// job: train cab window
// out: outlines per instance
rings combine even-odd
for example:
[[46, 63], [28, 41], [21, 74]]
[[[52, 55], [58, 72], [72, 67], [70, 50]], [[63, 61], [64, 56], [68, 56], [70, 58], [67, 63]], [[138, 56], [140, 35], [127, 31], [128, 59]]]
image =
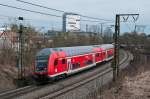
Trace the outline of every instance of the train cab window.
[[54, 62], [54, 66], [57, 66], [58, 65], [58, 61], [57, 58]]
[[99, 57], [99, 53], [96, 53], [96, 57]]
[[62, 64], [65, 64], [66, 63], [66, 59], [62, 59]]

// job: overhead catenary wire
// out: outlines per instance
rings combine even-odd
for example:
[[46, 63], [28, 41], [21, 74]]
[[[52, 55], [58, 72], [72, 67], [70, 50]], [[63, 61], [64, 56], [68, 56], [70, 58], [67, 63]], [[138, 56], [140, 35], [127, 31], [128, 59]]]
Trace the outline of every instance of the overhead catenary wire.
[[[51, 16], [55, 17], [62, 18], [62, 16], [51, 14], [38, 11], [31, 10], [23, 8], [13, 6], [5, 4], [2, 4], [0, 3], [1, 6], [3, 6], [16, 9], [25, 11], [39, 14], [44, 15]], [[91, 20], [82, 20], [84, 21], [88, 21], [92, 22]], [[68, 18], [71, 19], [75, 19], [73, 18]], [[98, 21], [96, 22], [100, 22], [102, 21]], [[93, 23], [94, 22], [96, 21], [93, 21]], [[82, 21], [81, 19], [80, 21]]]
[[61, 16], [60, 16], [52, 14], [42, 12], [38, 11], [31, 10], [22, 8], [9, 5], [5, 4], [2, 4], [0, 3], [1, 6], [3, 6], [16, 9], [25, 11], [29, 12], [36, 13], [44, 15], [52, 16], [57, 17], [63, 17]]
[[83, 20], [83, 19], [80, 21], [84, 21], [93, 22], [104, 23], [115, 23], [113, 22], [104, 22], [91, 20]]
[[106, 21], [110, 21], [114, 22], [114, 20], [102, 19], [98, 18], [94, 18], [92, 17], [79, 14], [80, 16], [88, 18], [98, 20], [99, 20], [103, 21], [101, 20]]
[[[7, 20], [12, 19], [14, 19], [16, 22], [18, 19], [18, 17], [5, 15], [4, 14], [0, 14], [0, 19], [9, 19]], [[24, 23], [26, 19], [26, 21], [29, 20], [31, 21], [32, 19], [32, 21], [36, 19], [34, 19], [24, 18]], [[4, 22], [0, 22], [2, 24], [6, 23]], [[2, 20], [0, 20], [0, 21], [4, 21]], [[7, 23], [8, 23], [8, 22], [7, 21]], [[29, 25], [29, 24], [28, 23], [28, 25]]]
[[[19, 18], [15, 16], [10, 16], [2, 14], [0, 14], [0, 19], [11, 19], [17, 20]], [[28, 21], [26, 20], [32, 21], [36, 20], [37, 21], [38, 20], [39, 22], [39, 19], [33, 19], [29, 18], [31, 19], [27, 18], [24, 18], [24, 20]], [[80, 20], [82, 21], [95, 22], [101, 23], [99, 22], [101, 21], [97, 21], [87, 20]], [[111, 22], [103, 22], [106, 23], [113, 23]], [[3, 18], [1, 18], [1, 17], [2, 17]]]
[[[17, 20], [18, 17], [5, 15], [1, 14], [0, 15], [0, 16], [5, 17], [9, 19], [9, 18]], [[115, 22], [103, 22], [90, 20], [80, 20], [83, 21], [96, 22], [98, 22], [100, 24], [113, 23]], [[34, 19], [29, 18], [31, 19], [28, 18], [25, 18], [25, 20], [36, 20]], [[131, 21], [127, 21], [126, 23], [130, 22]], [[123, 22], [125, 21], [120, 21]], [[0, 19], [2, 19], [1, 17]], [[128, 27], [129, 27], [129, 26], [128, 25]], [[130, 30], [131, 30], [131, 29], [130, 28]]]
[[42, 7], [40, 8], [45, 8], [51, 10], [59, 12], [63, 12], [64, 14], [65, 11], [60, 10], [48, 7], [37, 4], [32, 3], [20, 0], [15, 0], [17, 1], [28, 4], [35, 6]]
[[[5, 15], [0, 14], [0, 16], [4, 17], [10, 19], [8, 18], [15, 19], [16, 19], [17, 21], [18, 17]], [[104, 22], [91, 20], [83, 20], [83, 19], [80, 21], [85, 21], [92, 22], [105, 23], [103, 24], [108, 23], [115, 23], [113, 22]], [[23, 19], [28, 20], [35, 20], [37, 19], [25, 18]]]
[[[0, 14], [0, 16], [5, 17], [5, 19], [8, 18], [9, 20], [9, 18], [17, 20], [18, 18], [19, 17], [5, 15], [4, 14]], [[102, 22], [98, 21], [86, 20], [80, 20], [83, 21], [96, 22], [98, 22], [98, 24], [104, 24], [111, 23], [115, 23], [113, 22]], [[31, 19], [28, 18], [25, 18], [25, 20], [36, 20], [34, 19], [29, 18]], [[120, 21], [123, 22], [125, 21]], [[127, 27], [130, 28], [129, 26]], [[1, 17], [0, 19], [2, 19]], [[128, 23], [127, 21], [126, 23]], [[39, 19], [38, 18], [38, 20], [39, 20]], [[130, 30], [131, 30], [132, 29], [130, 29]]]
[[[26, 4], [27, 4], [39, 7], [51, 10], [59, 12], [65, 13], [66, 11], [56, 9], [44, 6], [37, 4], [25, 1], [21, 0], [15, 0]], [[100, 20], [103, 21], [101, 20], [106, 21], [113, 21], [115, 20], [102, 19], [93, 17], [80, 14], [77, 14], [81, 16], [81, 17], [85, 17], [91, 19], [98, 20]]]
[[[18, 17], [5, 15], [4, 14], [0, 14], [0, 19], [9, 19], [13, 19], [17, 21]], [[37, 21], [38, 20], [39, 22], [39, 19], [35, 20], [37, 19], [33, 19], [29, 18], [31, 19], [27, 18], [24, 18], [24, 20], [28, 20], [32, 21], [36, 20]], [[101, 21], [97, 21], [87, 20], [80, 20], [83, 21], [95, 22], [99, 22]], [[109, 22], [104, 22], [107, 23], [111, 23]], [[2, 17], [3, 18], [1, 18], [1, 17]]]

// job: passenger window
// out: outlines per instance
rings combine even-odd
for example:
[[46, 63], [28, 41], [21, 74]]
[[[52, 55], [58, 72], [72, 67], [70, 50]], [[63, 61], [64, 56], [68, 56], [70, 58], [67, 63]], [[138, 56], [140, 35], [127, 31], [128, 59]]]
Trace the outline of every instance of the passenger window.
[[54, 62], [54, 66], [57, 66], [58, 65], [58, 61], [57, 58]]
[[74, 70], [75, 69], [76, 69], [80, 67], [80, 63], [79, 62], [77, 63], [73, 63], [72, 65]]
[[64, 59], [62, 59], [62, 64], [65, 64], [66, 62], [66, 60]]
[[91, 60], [87, 60], [83, 63], [86, 65], [92, 64], [94, 62]]

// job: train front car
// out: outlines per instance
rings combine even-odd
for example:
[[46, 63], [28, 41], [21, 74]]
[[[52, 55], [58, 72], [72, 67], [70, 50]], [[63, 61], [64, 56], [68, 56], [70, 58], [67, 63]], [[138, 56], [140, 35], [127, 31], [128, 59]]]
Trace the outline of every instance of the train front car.
[[36, 56], [35, 65], [34, 67], [33, 76], [36, 82], [44, 82], [49, 80], [53, 81], [53, 80], [61, 77], [61, 78], [66, 76], [80, 71], [91, 67], [96, 66], [97, 63], [99, 63], [113, 59], [113, 55], [114, 49], [113, 45], [109, 44], [103, 44], [103, 45], [85, 46], [68, 47], [52, 48], [45, 48], [38, 52]]
[[33, 76], [34, 80], [38, 81], [36, 82], [41, 82], [49, 80], [48, 79], [48, 65], [51, 52], [50, 53], [50, 48], [46, 48], [44, 49], [43, 49], [37, 53], [36, 57], [35, 64], [33, 72]]

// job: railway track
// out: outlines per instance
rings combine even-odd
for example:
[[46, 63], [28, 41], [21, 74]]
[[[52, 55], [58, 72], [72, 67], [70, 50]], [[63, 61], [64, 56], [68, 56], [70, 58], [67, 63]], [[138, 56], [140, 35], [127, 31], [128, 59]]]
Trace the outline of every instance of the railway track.
[[30, 91], [36, 90], [38, 87], [36, 86], [34, 86], [30, 85], [32, 86], [28, 86], [20, 88], [19, 88], [12, 90], [2, 93], [0, 93], [0, 98], [3, 99], [7, 99], [12, 98], [18, 95], [19, 93], [19, 95], [24, 94]]
[[[102, 69], [101, 72], [101, 73], [99, 73], [100, 71], [99, 71], [94, 74], [96, 75], [88, 78], [89, 77], [85, 77], [85, 79], [83, 79], [79, 81], [79, 80], [76, 82], [66, 85], [61, 84], [58, 86], [60, 87], [54, 90], [49, 93], [44, 94], [40, 94], [36, 93], [40, 96], [33, 97], [36, 98], [46, 99], [49, 98], [53, 98], [63, 94], [69, 91], [74, 89], [75, 88], [79, 87], [86, 83], [90, 82], [91, 80], [95, 79], [100, 76], [103, 75], [108, 72], [112, 71], [112, 70], [109, 65], [108, 67], [107, 67], [103, 66], [106, 67]], [[36, 92], [38, 90], [42, 90], [42, 89], [47, 87], [50, 86], [57, 86], [55, 85], [59, 84], [59, 82], [55, 84], [50, 84], [43, 86], [28, 86], [21, 88], [17, 89], [2, 93], [0, 93], [0, 98], [2, 99], [6, 99], [15, 98], [13, 99], [20, 98], [26, 99], [29, 98], [27, 99], [31, 98], [30, 95], [27, 94], [34, 91]], [[129, 58], [129, 54], [126, 55], [128, 56], [124, 56], [127, 58], [122, 59], [121, 63], [120, 64], [120, 65], [125, 64], [125, 60], [126, 62]], [[71, 79], [69, 78], [67, 79], [65, 80], [67, 80]], [[61, 85], [63, 86], [60, 86]]]
[[[98, 73], [95, 75], [87, 79], [81, 81], [77, 83], [67, 86], [64, 88], [52, 93], [50, 93], [45, 96], [40, 97], [40, 99], [53, 99], [70, 91], [75, 89], [76, 88], [80, 87], [85, 84], [88, 83], [93, 80], [108, 73], [112, 71], [112, 68], [106, 68], [103, 72], [99, 73]], [[128, 65], [128, 62], [126, 61], [131, 61], [129, 60], [133, 58], [133, 57], [128, 51], [127, 53], [126, 56], [127, 54], [126, 58], [125, 58], [121, 61], [120, 62], [120, 66], [123, 66], [125, 69], [125, 65]]]

